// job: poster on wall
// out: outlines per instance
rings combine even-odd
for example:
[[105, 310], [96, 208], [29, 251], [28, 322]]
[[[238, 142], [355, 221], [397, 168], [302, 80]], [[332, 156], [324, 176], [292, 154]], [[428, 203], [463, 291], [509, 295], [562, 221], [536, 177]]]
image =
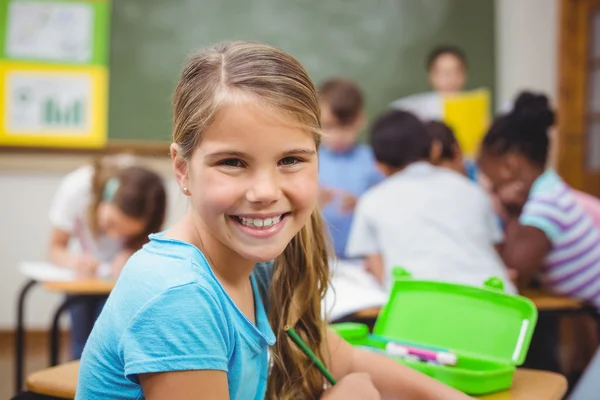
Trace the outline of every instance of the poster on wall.
[[106, 140], [106, 72], [97, 67], [67, 70], [60, 68], [41, 68], [36, 65], [31, 65], [27, 68], [20, 64], [8, 64], [0, 69], [0, 77], [4, 91], [0, 100], [0, 105], [4, 111], [2, 115], [2, 128], [0, 132], [0, 144], [72, 147], [99, 147], [104, 145]]
[[9, 0], [0, 3], [0, 145], [9, 146], [58, 147], [78, 148], [103, 147], [107, 141], [108, 42], [109, 38], [108, 19], [110, 12], [108, 0]]
[[94, 10], [90, 4], [80, 3], [56, 3], [20, 1], [10, 3], [7, 14], [8, 18], [5, 46], [5, 51], [7, 58], [16, 59], [41, 59], [62, 62], [69, 62], [88, 63], [92, 60]]
[[53, 76], [49, 74], [38, 73], [34, 74], [19, 71], [6, 75], [6, 129], [10, 132], [17, 133], [59, 131], [69, 134], [75, 133], [82, 135], [89, 131], [90, 119], [89, 113], [92, 102], [92, 82], [89, 76], [77, 74], [62, 76]]

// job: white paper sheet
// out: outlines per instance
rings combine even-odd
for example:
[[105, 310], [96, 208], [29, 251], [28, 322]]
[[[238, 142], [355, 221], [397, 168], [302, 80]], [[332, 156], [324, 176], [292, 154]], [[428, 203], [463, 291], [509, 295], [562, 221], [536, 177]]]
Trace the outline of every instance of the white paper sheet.
[[19, 269], [21, 273], [30, 278], [39, 281], [70, 281], [74, 280], [75, 276], [73, 271], [65, 268], [58, 267], [50, 263], [44, 262], [24, 262], [20, 264]]
[[365, 270], [363, 261], [337, 261], [332, 263], [332, 269], [331, 284], [324, 300], [324, 309], [328, 319], [331, 321], [348, 315], [364, 309], [383, 306], [388, 301], [388, 293], [379, 284], [374, 277]]
[[[59, 267], [47, 262], [22, 262], [19, 267], [19, 271], [24, 275], [30, 278], [42, 282], [61, 281], [72, 281], [76, 279], [74, 271], [66, 268]], [[109, 277], [111, 269], [110, 263], [102, 263], [98, 268], [97, 278], [101, 279], [105, 279]]]

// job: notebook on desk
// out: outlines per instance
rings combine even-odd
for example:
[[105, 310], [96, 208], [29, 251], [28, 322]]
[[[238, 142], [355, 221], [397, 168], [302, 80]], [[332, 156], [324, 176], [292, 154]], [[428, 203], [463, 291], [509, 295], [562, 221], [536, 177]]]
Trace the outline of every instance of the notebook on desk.
[[[59, 267], [48, 262], [41, 261], [39, 262], [22, 262], [19, 266], [19, 271], [24, 275], [34, 280], [46, 282], [67, 281], [71, 281], [75, 280], [75, 275], [74, 271], [66, 268]], [[106, 263], [103, 263], [99, 265], [97, 277], [101, 279], [107, 277], [110, 273], [110, 264]]]
[[367, 272], [364, 267], [364, 261], [360, 260], [357, 261], [340, 260], [331, 262], [331, 277], [330, 286], [325, 297], [323, 308], [329, 321], [333, 321], [365, 309], [384, 306], [388, 299], [388, 294], [375, 279], [372, 275]]

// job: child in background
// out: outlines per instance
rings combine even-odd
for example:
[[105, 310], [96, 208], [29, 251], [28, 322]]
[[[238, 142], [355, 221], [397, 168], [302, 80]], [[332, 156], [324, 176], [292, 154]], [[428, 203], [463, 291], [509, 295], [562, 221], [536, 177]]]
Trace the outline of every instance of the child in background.
[[392, 108], [400, 109], [411, 112], [424, 121], [431, 120], [440, 120], [443, 116], [443, 109], [442, 96], [454, 94], [461, 92], [464, 88], [467, 81], [467, 76], [468, 72], [466, 55], [460, 48], [450, 45], [440, 45], [432, 50], [429, 54], [426, 61], [426, 66], [430, 85], [433, 91], [409, 96], [397, 100], [391, 104]]
[[476, 180], [476, 177], [468, 174], [473, 172], [466, 169], [461, 149], [457, 141], [451, 128], [441, 121], [433, 120], [426, 123], [427, 130], [432, 140], [431, 149], [431, 163], [435, 165], [451, 169], [461, 174], [467, 174], [471, 180]]
[[[519, 95], [511, 112], [496, 119], [484, 139], [480, 152], [478, 163], [504, 208], [506, 235], [501, 254], [506, 263], [517, 271], [521, 286], [526, 286], [533, 276], [540, 276], [543, 284], [546, 288], [559, 294], [584, 300], [600, 308], [600, 232], [592, 217], [581, 204], [574, 190], [567, 185], [553, 169], [546, 167], [550, 143], [548, 130], [553, 125], [555, 117], [546, 96], [528, 92], [524, 92]], [[559, 366], [555, 356], [558, 331], [557, 321], [548, 317], [539, 319], [528, 356], [539, 367], [557, 371]], [[598, 392], [599, 358], [598, 354], [573, 392], [573, 400], [595, 398]]]
[[[52, 203], [49, 215], [53, 227], [49, 249], [49, 261], [58, 266], [73, 269], [79, 278], [105, 277], [116, 278], [128, 258], [146, 242], [149, 234], [160, 230], [164, 219], [166, 207], [166, 195], [162, 179], [155, 173], [132, 164], [132, 159], [125, 154], [97, 159], [93, 165], [83, 167], [67, 175], [61, 183]], [[71, 306], [70, 311], [72, 322], [72, 358], [79, 359], [96, 317], [102, 308], [103, 300], [96, 303], [85, 302]]]
[[413, 114], [398, 110], [390, 110], [374, 122], [371, 131], [371, 142], [378, 165], [387, 177], [385, 181], [363, 195], [358, 204], [347, 248], [348, 255], [367, 257], [367, 267], [387, 289], [391, 285], [392, 268], [396, 266], [404, 267], [416, 278], [480, 286], [489, 278], [495, 276], [503, 281], [507, 292], [512, 293], [516, 291], [495, 248], [502, 240], [502, 233], [497, 225], [490, 201], [485, 193], [465, 176], [452, 170], [435, 166], [429, 162], [432, 141], [424, 124]]
[[573, 191], [553, 169], [546, 169], [549, 141], [548, 130], [554, 122], [554, 115], [545, 96], [524, 92], [517, 99], [511, 112], [496, 119], [484, 139], [478, 162], [481, 170], [489, 180], [493, 190], [502, 204], [506, 215], [506, 239], [501, 253], [506, 264], [516, 269], [523, 284], [527, 283], [532, 276], [541, 273], [543, 282], [547, 288], [560, 294], [581, 299], [600, 306], [600, 232], [593, 219], [579, 203]]
[[[451, 128], [441, 121], [430, 121], [426, 125], [433, 140], [432, 147], [432, 156], [431, 160], [433, 164], [449, 168], [460, 173], [467, 175], [471, 181], [478, 183], [486, 191], [492, 202], [493, 208], [496, 213], [499, 226], [503, 227], [503, 219], [504, 211], [497, 198], [491, 190], [485, 176], [477, 173], [477, 164], [472, 160], [464, 160], [458, 143]], [[508, 272], [514, 276], [517, 272], [512, 270]]]
[[363, 111], [363, 94], [354, 82], [341, 78], [334, 78], [323, 83], [319, 89], [323, 136], [319, 157], [320, 203], [323, 215], [333, 242], [335, 253], [338, 258], [345, 258], [345, 249], [357, 199], [366, 191], [383, 178], [376, 168], [371, 149], [365, 145], [357, 143], [358, 134], [363, 128], [366, 120]]
[[[464, 395], [386, 357], [354, 348], [329, 331], [321, 315], [321, 301], [329, 283], [328, 256], [322, 220], [318, 208], [318, 150], [320, 139], [320, 113], [317, 93], [304, 68], [288, 54], [271, 46], [247, 42], [222, 43], [193, 55], [187, 62], [173, 96], [174, 122], [171, 154], [176, 178], [183, 193], [191, 199], [187, 213], [170, 229], [157, 235], [128, 261], [95, 326], [87, 344], [80, 365], [76, 398], [165, 399], [375, 399], [384, 398], [467, 399]], [[325, 363], [339, 383], [332, 387], [324, 387], [325, 380], [305, 354], [290, 341], [283, 328], [293, 326], [306, 343]]]

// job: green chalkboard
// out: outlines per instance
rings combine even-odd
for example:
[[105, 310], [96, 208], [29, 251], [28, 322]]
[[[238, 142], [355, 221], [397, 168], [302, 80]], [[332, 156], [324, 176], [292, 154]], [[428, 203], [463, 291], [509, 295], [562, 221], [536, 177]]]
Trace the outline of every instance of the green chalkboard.
[[192, 50], [223, 40], [257, 40], [280, 47], [300, 59], [316, 83], [331, 76], [340, 75], [355, 79], [365, 90], [368, 116], [373, 117], [398, 97], [428, 89], [424, 61], [431, 47], [441, 43], [450, 43], [462, 46], [468, 55], [470, 72], [469, 87], [494, 87], [494, 2], [489, 0], [250, 0], [128, 0], [112, 2], [110, 60], [109, 139], [169, 141], [171, 120], [170, 99], [175, 83], [186, 57]]

